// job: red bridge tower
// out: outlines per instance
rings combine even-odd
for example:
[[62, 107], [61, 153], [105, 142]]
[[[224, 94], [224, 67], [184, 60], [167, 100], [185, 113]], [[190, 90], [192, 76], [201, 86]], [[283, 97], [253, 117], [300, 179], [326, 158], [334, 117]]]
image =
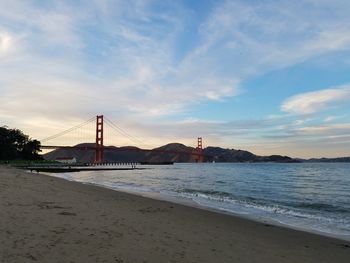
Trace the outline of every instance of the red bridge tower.
[[198, 137], [197, 142], [197, 146], [196, 151], [198, 154], [196, 161], [197, 162], [201, 163], [202, 161], [203, 163], [203, 154], [202, 141], [202, 137]]
[[103, 163], [104, 161], [103, 134], [103, 115], [99, 115], [97, 116], [96, 117], [96, 136], [95, 155], [95, 163]]

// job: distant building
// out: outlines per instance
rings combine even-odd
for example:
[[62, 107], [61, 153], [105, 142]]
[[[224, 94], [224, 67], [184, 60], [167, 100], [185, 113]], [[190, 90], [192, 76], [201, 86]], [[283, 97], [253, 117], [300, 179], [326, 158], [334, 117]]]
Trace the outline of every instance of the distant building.
[[75, 157], [57, 157], [55, 160], [58, 162], [68, 164], [75, 164], [77, 161]]

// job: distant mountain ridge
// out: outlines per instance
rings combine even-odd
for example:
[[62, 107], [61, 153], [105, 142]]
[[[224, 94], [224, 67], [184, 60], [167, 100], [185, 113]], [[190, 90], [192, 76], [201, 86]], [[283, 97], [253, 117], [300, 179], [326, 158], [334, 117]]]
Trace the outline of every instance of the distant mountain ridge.
[[[117, 147], [112, 146], [104, 152], [104, 158], [106, 162], [140, 162], [153, 163], [176, 162], [196, 162], [197, 156], [190, 154], [195, 151], [195, 148], [186, 146], [179, 143], [172, 143], [153, 149], [154, 151], [149, 151], [139, 148], [131, 146]], [[204, 162], [276, 162], [285, 163], [302, 162], [302, 160], [280, 155], [260, 156], [244, 150], [228, 149], [210, 146], [203, 149]], [[42, 156], [49, 160], [56, 160], [57, 158], [72, 157], [76, 158], [78, 162], [86, 163], [94, 161], [94, 150], [84, 151], [77, 149], [57, 149]], [[93, 147], [94, 143], [83, 143], [76, 146], [85, 147]]]
[[350, 157], [339, 157], [335, 158], [317, 158], [305, 159], [301, 159], [302, 162], [328, 162], [326, 163], [335, 162], [350, 162]]
[[204, 149], [204, 154], [210, 156], [212, 156], [212, 161], [221, 162], [284, 162], [282, 163], [291, 162], [299, 162], [298, 160], [287, 156], [278, 155], [262, 156], [256, 155], [248, 151], [243, 150], [227, 149], [222, 148], [218, 147], [208, 147]]

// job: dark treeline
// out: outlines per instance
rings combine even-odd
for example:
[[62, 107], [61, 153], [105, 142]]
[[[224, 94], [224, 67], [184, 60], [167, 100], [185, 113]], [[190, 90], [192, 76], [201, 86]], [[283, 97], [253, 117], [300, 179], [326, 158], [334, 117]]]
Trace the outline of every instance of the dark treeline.
[[10, 129], [6, 127], [0, 127], [0, 160], [33, 160], [42, 159], [38, 153], [40, 152], [40, 141], [30, 139], [29, 136], [24, 134], [21, 130], [15, 129]]

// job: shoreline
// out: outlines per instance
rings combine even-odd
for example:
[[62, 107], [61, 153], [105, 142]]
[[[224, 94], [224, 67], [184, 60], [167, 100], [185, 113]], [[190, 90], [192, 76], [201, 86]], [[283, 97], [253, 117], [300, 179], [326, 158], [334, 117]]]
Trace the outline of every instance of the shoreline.
[[251, 214], [245, 213], [241, 213], [227, 209], [223, 209], [208, 205], [202, 204], [201, 203], [189, 198], [163, 193], [144, 191], [139, 191], [126, 188], [118, 188], [96, 183], [76, 181], [65, 177], [57, 176], [53, 173], [42, 172], [41, 174], [58, 178], [69, 181], [93, 186], [100, 187], [114, 191], [126, 193], [156, 200], [164, 201], [168, 202], [182, 205], [205, 210], [213, 212], [227, 215], [244, 219], [256, 222], [256, 223], [271, 224], [275, 226], [308, 233], [337, 239], [345, 241], [350, 242], [350, 235], [332, 233], [328, 232], [286, 223], [277, 220], [277, 219], [266, 217], [257, 217]]
[[200, 209], [212, 212], [240, 218], [262, 224], [270, 224], [274, 226], [307, 233], [318, 235], [324, 237], [332, 238], [344, 241], [350, 242], [350, 235], [341, 235], [325, 232], [319, 230], [309, 229], [305, 227], [299, 227], [295, 226], [285, 223], [279, 221], [275, 219], [263, 217], [256, 217], [250, 214], [240, 213], [229, 210], [217, 208], [209, 206], [203, 205], [195, 201], [190, 199], [173, 196], [167, 196], [162, 194], [152, 193], [147, 193], [143, 194], [135, 191], [128, 191], [126, 190], [109, 188], [102, 185], [94, 184], [90, 184], [95, 186], [122, 192], [126, 193], [156, 200], [164, 201], [168, 202], [182, 205], [198, 209]]
[[[147, 192], [139, 192], [131, 190], [114, 188], [103, 185], [98, 184], [81, 182], [70, 180], [60, 177], [55, 177], [72, 182], [79, 183], [86, 185], [94, 186], [99, 187], [110, 190], [129, 194], [139, 196], [145, 198], [151, 199], [157, 201], [163, 201], [171, 203], [185, 206], [193, 208], [221, 214], [239, 218], [246, 220], [252, 221], [261, 224], [270, 224], [274, 226], [307, 233], [340, 240], [350, 242], [350, 235], [339, 235], [331, 233], [305, 228], [307, 227], [299, 227], [287, 224], [271, 218], [257, 218], [252, 215], [248, 214], [240, 213], [228, 210], [203, 205], [193, 200], [188, 198], [168, 195], [159, 193]], [[52, 176], [50, 174], [42, 173], [48, 176]]]
[[350, 242], [262, 222], [258, 222], [236, 215], [170, 202], [119, 191], [105, 187], [77, 182], [42, 174], [33, 174], [20, 170], [0, 166], [0, 183], [1, 207], [0, 226], [3, 233], [0, 238], [0, 259], [5, 262], [30, 262], [36, 260], [40, 262], [131, 262], [162, 262], [347, 262], [350, 256]]

